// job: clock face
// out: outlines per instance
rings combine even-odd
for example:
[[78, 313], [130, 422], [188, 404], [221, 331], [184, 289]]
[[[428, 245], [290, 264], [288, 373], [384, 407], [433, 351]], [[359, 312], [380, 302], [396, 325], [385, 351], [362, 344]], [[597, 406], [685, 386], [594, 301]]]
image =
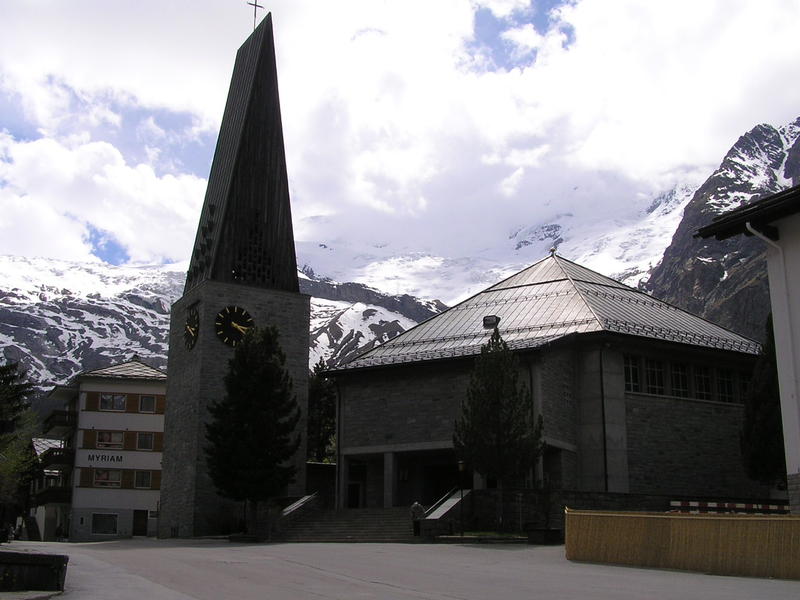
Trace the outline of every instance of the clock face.
[[217, 336], [226, 344], [234, 347], [243, 339], [246, 334], [254, 325], [253, 319], [246, 310], [240, 307], [232, 305], [225, 308], [217, 314], [215, 322], [215, 328]]
[[186, 319], [184, 329], [184, 340], [186, 348], [190, 350], [193, 348], [197, 340], [199, 333], [199, 314], [196, 307], [193, 306], [188, 309], [186, 315]]

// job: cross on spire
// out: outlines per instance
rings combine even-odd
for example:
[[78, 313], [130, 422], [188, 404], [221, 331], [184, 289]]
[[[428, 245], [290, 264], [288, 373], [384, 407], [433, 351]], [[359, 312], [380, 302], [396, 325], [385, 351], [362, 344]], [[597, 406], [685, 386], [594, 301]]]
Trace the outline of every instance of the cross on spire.
[[257, 11], [260, 7], [260, 9], [264, 9], [264, 6], [259, 4], [257, 0], [252, 1], [254, 2], [247, 2], [248, 5], [253, 6], [254, 16], [254, 23], [253, 27], [255, 31], [256, 26], [257, 16]]

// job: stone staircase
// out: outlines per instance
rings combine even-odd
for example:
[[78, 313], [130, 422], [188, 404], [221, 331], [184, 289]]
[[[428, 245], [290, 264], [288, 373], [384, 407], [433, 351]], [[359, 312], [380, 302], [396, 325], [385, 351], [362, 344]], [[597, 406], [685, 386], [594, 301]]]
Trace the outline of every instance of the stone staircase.
[[291, 542], [414, 542], [420, 539], [413, 536], [412, 522], [407, 506], [383, 509], [310, 510], [306, 513], [298, 515], [282, 527], [282, 531], [275, 537], [282, 541]]

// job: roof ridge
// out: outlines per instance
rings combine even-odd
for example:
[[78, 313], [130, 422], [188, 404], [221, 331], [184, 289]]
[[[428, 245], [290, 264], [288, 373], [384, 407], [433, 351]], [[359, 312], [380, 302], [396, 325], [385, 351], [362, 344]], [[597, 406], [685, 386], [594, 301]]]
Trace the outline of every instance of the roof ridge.
[[[559, 261], [562, 258], [553, 252], [552, 257], [556, 262], [566, 277], [570, 282], [576, 293], [580, 298], [594, 317], [598, 325], [604, 330], [606, 329], [604, 324], [593, 307], [576, 284], [573, 278]], [[567, 261], [572, 264], [576, 264], [571, 261]]]

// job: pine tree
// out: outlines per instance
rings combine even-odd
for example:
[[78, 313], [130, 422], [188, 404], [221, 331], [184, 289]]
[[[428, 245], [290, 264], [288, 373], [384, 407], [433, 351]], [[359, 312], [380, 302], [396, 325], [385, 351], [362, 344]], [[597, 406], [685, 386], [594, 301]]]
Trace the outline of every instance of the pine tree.
[[740, 437], [740, 445], [743, 459], [747, 474], [752, 479], [768, 485], [775, 485], [781, 489], [786, 489], [786, 472], [782, 420], [772, 317], [771, 313], [767, 320], [765, 342], [762, 347], [762, 352], [755, 366], [748, 390], [744, 399], [744, 419]]
[[495, 477], [501, 489], [512, 480], [520, 477], [535, 466], [542, 451], [541, 433], [542, 429], [542, 418], [534, 419], [531, 395], [527, 387], [519, 382], [518, 360], [495, 328], [489, 341], [484, 345], [472, 371], [466, 399], [462, 401], [460, 417], [456, 420], [453, 440], [457, 455], [484, 477]]
[[322, 374], [325, 369], [325, 362], [320, 358], [319, 362], [314, 367], [309, 377], [308, 394], [307, 447], [307, 456], [308, 460], [319, 462], [330, 462], [334, 456], [336, 407], [336, 394], [333, 382], [325, 378]]
[[31, 440], [38, 428], [39, 424], [36, 415], [29, 408], [28, 397], [32, 390], [32, 385], [25, 381], [23, 374], [18, 371], [18, 363], [11, 362], [0, 366], [0, 526], [14, 517], [24, 508], [23, 495], [21, 494], [30, 478], [34, 462], [31, 446]]
[[285, 366], [285, 356], [278, 342], [278, 331], [273, 327], [251, 331], [236, 348], [224, 381], [226, 396], [210, 406], [211, 421], [206, 425], [208, 446], [206, 452], [210, 476], [220, 494], [233, 500], [249, 502], [253, 515], [257, 514], [257, 504], [285, 493], [286, 487], [295, 479], [296, 467], [289, 462], [300, 445], [300, 434], [296, 431], [301, 415], [292, 388], [292, 383]]
[[0, 434], [13, 431], [21, 416], [28, 406], [28, 397], [32, 390], [32, 385], [24, 380], [23, 376], [18, 369], [18, 363], [10, 362], [0, 366]]

